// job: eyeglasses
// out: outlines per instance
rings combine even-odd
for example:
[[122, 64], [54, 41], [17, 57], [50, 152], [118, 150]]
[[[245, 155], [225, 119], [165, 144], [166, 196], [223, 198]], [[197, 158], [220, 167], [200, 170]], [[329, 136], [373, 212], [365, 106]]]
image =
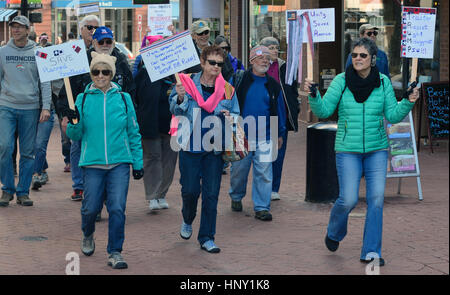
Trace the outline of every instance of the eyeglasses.
[[86, 28], [90, 31], [94, 29], [97, 29], [99, 27], [97, 26], [89, 25], [85, 25]]
[[107, 38], [103, 39], [99, 41], [98, 42], [99, 45], [104, 45], [106, 43], [107, 45], [111, 45], [113, 43], [112, 39], [105, 39]]
[[268, 49], [271, 50], [279, 50], [279, 46], [269, 46]]
[[224, 62], [217, 62], [213, 60], [207, 60], [210, 65], [213, 66], [217, 65], [218, 67], [222, 67], [224, 66]]
[[368, 54], [364, 53], [358, 53], [360, 54], [356, 53], [351, 53], [352, 58], [357, 58], [358, 56], [358, 55], [362, 58], [364, 59], [368, 57]]
[[224, 46], [226, 47], [221, 47], [222, 49], [229, 52], [231, 49], [231, 47], [229, 46]]
[[375, 36], [379, 35], [378, 34], [378, 32], [376, 31], [370, 31], [366, 33], [368, 37], [369, 35], [369, 37], [373, 34]]
[[102, 71], [95, 69], [91, 71], [91, 74], [94, 76], [98, 76], [100, 73], [101, 72], [103, 76], [107, 76], [111, 75], [111, 70], [107, 69], [101, 70]]
[[195, 34], [198, 36], [202, 36], [207, 35], [211, 32], [208, 30], [204, 31], [200, 33]]

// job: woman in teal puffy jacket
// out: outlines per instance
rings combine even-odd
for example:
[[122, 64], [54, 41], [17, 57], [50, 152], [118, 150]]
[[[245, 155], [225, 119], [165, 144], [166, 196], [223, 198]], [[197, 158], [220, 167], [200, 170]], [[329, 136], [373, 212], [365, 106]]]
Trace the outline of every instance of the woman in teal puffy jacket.
[[336, 158], [336, 163], [339, 185], [339, 196], [332, 208], [325, 241], [327, 248], [331, 251], [335, 252], [347, 233], [348, 216], [357, 203], [358, 199], [359, 185], [363, 174], [366, 182], [366, 200], [368, 205], [365, 224], [362, 249], [360, 257], [361, 262], [368, 263], [376, 259], [381, 267], [385, 262], [381, 255], [382, 225], [385, 182], [387, 173], [388, 143], [383, 122], [384, 116], [390, 123], [398, 123], [409, 113], [419, 96], [418, 87], [409, 96], [398, 103], [393, 90], [392, 84], [387, 76], [378, 72], [376, 65], [377, 45], [366, 37], [356, 41], [352, 47], [352, 65], [347, 68], [346, 72], [338, 75], [333, 81], [322, 99], [318, 92], [314, 98], [310, 90], [313, 81], [305, 80], [304, 90], [310, 93], [309, 102], [313, 113], [320, 118], [326, 118], [332, 115], [337, 107], [339, 118], [335, 144]]
[[130, 174], [130, 165], [132, 165], [134, 179], [140, 179], [143, 175], [143, 164], [141, 138], [134, 108], [129, 94], [121, 92], [120, 86], [110, 81], [115, 74], [115, 57], [103, 54], [92, 52], [92, 60], [90, 66], [90, 73], [93, 83], [88, 84], [84, 93], [78, 94], [75, 111], [70, 111], [68, 115], [70, 122], [67, 128], [67, 135], [73, 140], [81, 140], [81, 154], [79, 166], [83, 168], [85, 195], [81, 209], [83, 238], [80, 250], [87, 256], [93, 255], [95, 249], [94, 236], [96, 215], [101, 211], [106, 196], [106, 205], [109, 215], [108, 247], [108, 265], [117, 269], [128, 267], [121, 255], [124, 240], [125, 210]]

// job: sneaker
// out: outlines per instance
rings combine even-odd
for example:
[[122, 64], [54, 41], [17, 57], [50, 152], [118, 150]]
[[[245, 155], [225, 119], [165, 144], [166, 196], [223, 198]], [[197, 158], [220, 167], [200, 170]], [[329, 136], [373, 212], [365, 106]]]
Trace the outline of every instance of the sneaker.
[[74, 201], [79, 201], [83, 200], [83, 190], [77, 189], [75, 189], [71, 197], [71, 200]]
[[276, 192], [272, 192], [271, 195], [271, 199], [272, 201], [279, 200], [280, 200], [280, 195]]
[[122, 253], [116, 252], [114, 252], [110, 254], [108, 258], [108, 265], [112, 267], [114, 269], [124, 269], [128, 268], [128, 266], [121, 254]]
[[157, 199], [151, 199], [149, 203], [149, 209], [152, 210], [157, 210], [161, 209]]
[[169, 207], [169, 206], [165, 198], [159, 198], [161, 199], [157, 199], [159, 206], [160, 209], [168, 209]]
[[[379, 261], [377, 258], [378, 262], [378, 266], [382, 267], [383, 266], [385, 265], [385, 260], [383, 258], [379, 258]], [[368, 264], [369, 263], [370, 263], [376, 259], [374, 258], [372, 258], [368, 260], [362, 259], [360, 259], [360, 262]]]
[[42, 187], [40, 176], [37, 174], [36, 174], [32, 176], [32, 180], [31, 187], [32, 190], [40, 190], [38, 189]]
[[192, 233], [192, 226], [187, 224], [183, 222], [181, 226], [180, 232], [180, 236], [184, 239], [188, 240], [191, 237]]
[[242, 202], [240, 201], [236, 201], [232, 200], [231, 203], [231, 207], [232, 211], [238, 212], [242, 211]]
[[81, 248], [82, 253], [87, 256], [91, 256], [94, 253], [95, 249], [95, 243], [93, 234], [91, 234], [91, 235], [87, 237], [83, 237]]
[[28, 195], [24, 195], [22, 196], [17, 196], [17, 201], [16, 199], [17, 204], [24, 206], [33, 206], [33, 201], [29, 199], [29, 197]]
[[64, 172], [67, 172], [65, 173], [70, 172], [71, 172], [71, 168], [70, 163], [67, 163], [64, 168]]
[[10, 201], [13, 200], [14, 196], [14, 195], [9, 193], [5, 191], [2, 191], [2, 197], [0, 199], [0, 207], [6, 207], [8, 206]]
[[40, 181], [41, 185], [45, 185], [49, 180], [48, 173], [44, 171], [43, 171], [40, 177]]
[[261, 210], [263, 211], [259, 211], [255, 212], [255, 218], [264, 221], [270, 221], [272, 220], [272, 216], [270, 212], [266, 210]]
[[215, 244], [213, 240], [209, 240], [207, 241], [201, 245], [201, 249], [206, 251], [210, 253], [218, 253], [220, 252], [220, 248]]
[[338, 249], [339, 245], [339, 242], [335, 241], [331, 239], [327, 236], [325, 238], [325, 244], [329, 251], [334, 252]]

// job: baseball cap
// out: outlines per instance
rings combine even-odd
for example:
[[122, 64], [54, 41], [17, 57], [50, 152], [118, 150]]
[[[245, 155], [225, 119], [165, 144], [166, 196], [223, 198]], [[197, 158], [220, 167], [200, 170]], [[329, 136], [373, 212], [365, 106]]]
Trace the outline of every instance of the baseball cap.
[[92, 37], [94, 39], [98, 41], [99, 41], [106, 38], [113, 39], [113, 34], [110, 28], [103, 26], [101, 26], [96, 29]]
[[211, 31], [207, 22], [203, 20], [199, 20], [192, 23], [191, 30], [193, 33], [198, 34], [208, 30], [209, 31]]
[[265, 55], [263, 54], [269, 55], [271, 54], [269, 50], [266, 46], [261, 45], [254, 47], [250, 52], [250, 61], [251, 61], [257, 57], [260, 56]]
[[361, 25], [359, 29], [359, 33], [362, 34], [367, 30], [379, 30], [379, 28], [374, 26], [370, 24], [363, 24], [365, 25]]
[[18, 23], [18, 24], [26, 26], [28, 28], [30, 27], [30, 23], [29, 19], [26, 16], [20, 15], [15, 17], [9, 22], [9, 26], [10, 26], [14, 23]]

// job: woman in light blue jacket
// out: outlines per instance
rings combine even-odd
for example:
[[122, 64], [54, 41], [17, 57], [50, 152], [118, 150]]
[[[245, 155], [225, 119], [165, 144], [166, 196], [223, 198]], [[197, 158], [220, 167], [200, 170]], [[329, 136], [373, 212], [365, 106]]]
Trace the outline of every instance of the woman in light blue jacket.
[[84, 93], [80, 94], [76, 101], [76, 109], [68, 114], [70, 122], [67, 128], [67, 135], [73, 140], [81, 140], [81, 154], [79, 166], [83, 168], [85, 188], [85, 196], [81, 207], [83, 239], [81, 247], [82, 253], [88, 256], [94, 254], [95, 246], [93, 234], [95, 230], [95, 220], [102, 207], [106, 195], [106, 206], [109, 213], [109, 233], [107, 251], [109, 255], [107, 264], [116, 269], [127, 268], [127, 264], [121, 256], [122, 247], [124, 240], [125, 212], [130, 173], [130, 163], [133, 167], [133, 178], [140, 179], [143, 175], [143, 166], [141, 138], [134, 108], [129, 93], [121, 93], [121, 88], [110, 80], [115, 76], [115, 57], [103, 54], [92, 52], [92, 59], [90, 67], [90, 72], [93, 83], [88, 84]]

